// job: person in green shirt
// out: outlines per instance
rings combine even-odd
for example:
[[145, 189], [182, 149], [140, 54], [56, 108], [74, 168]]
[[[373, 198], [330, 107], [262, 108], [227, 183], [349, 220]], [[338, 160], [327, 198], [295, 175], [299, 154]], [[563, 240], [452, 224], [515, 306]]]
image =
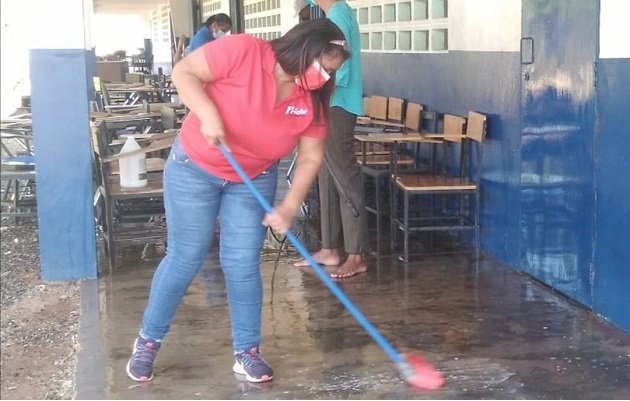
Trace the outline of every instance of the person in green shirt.
[[[354, 132], [357, 116], [363, 114], [363, 96], [360, 37], [359, 26], [352, 8], [341, 0], [306, 0], [313, 6], [318, 5], [330, 20], [338, 26], [346, 38], [346, 43], [338, 43], [348, 47], [351, 55], [336, 73], [336, 87], [331, 101], [325, 150], [325, 165], [318, 176], [321, 210], [322, 249], [312, 255], [314, 260], [323, 265], [340, 267], [330, 274], [334, 278], [345, 278], [367, 271], [364, 255], [367, 251], [367, 219], [363, 188], [354, 148]], [[298, 266], [308, 266], [308, 261], [300, 260], [293, 265]], [[348, 258], [341, 264], [342, 245]]]

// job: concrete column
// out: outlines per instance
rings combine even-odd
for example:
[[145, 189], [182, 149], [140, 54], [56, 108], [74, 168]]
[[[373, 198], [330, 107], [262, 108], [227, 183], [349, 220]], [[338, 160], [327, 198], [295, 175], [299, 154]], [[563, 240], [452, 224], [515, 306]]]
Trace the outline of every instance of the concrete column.
[[52, 281], [72, 280], [82, 278], [97, 278], [97, 264], [93, 199], [94, 194], [89, 123], [89, 100], [93, 99], [94, 92], [92, 79], [95, 68], [95, 58], [91, 43], [90, 21], [93, 14], [92, 0], [27, 0], [24, 5], [31, 8], [32, 27], [46, 27], [39, 31], [33, 31], [30, 55], [31, 100], [37, 179], [37, 189], [41, 276], [43, 280]]

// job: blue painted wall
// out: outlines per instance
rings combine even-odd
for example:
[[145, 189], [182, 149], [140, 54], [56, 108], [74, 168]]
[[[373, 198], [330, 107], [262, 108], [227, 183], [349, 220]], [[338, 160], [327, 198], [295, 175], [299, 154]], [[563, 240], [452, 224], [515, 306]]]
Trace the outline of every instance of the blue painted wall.
[[593, 141], [595, 125], [595, 67], [597, 56], [599, 8], [596, 2], [575, 2], [571, 0], [522, 0], [522, 38], [532, 38], [534, 45], [533, 64], [524, 63], [522, 67], [521, 114], [521, 269], [586, 306], [592, 306], [592, 287], [594, 240], [594, 224]]
[[465, 116], [469, 110], [474, 110], [488, 115], [488, 136], [484, 150], [482, 196], [482, 247], [489, 253], [512, 266], [519, 266], [520, 229], [519, 224], [521, 190], [520, 185], [520, 72], [519, 55], [515, 53], [451, 51], [447, 54], [384, 54], [365, 53], [362, 58], [365, 78], [365, 93], [399, 97], [425, 105], [425, 109]]
[[595, 137], [595, 187], [597, 198], [595, 239], [596, 237], [593, 301], [593, 307], [596, 312], [630, 334], [630, 144], [630, 59], [603, 59], [599, 61], [597, 82], [598, 92], [598, 118]]
[[[548, 43], [550, 52], [573, 52], [586, 61], [586, 75], [576, 80], [558, 81], [559, 86], [573, 82], [573, 87], [541, 94], [541, 110], [534, 111], [526, 99], [521, 102], [526, 90], [521, 88], [523, 73], [518, 52], [497, 52], [451, 51], [447, 54], [391, 54], [363, 53], [365, 95], [377, 94], [400, 97], [423, 104], [429, 110], [465, 115], [471, 109], [489, 115], [489, 135], [485, 145], [482, 188], [482, 247], [485, 252], [515, 268], [530, 274], [586, 306], [614, 325], [630, 333], [630, 247], [627, 243], [630, 233], [630, 93], [630, 60], [596, 60], [597, 33], [592, 31], [598, 22], [597, 4], [583, 2], [572, 18], [567, 18], [566, 9], [559, 13], [554, 8], [560, 3], [571, 4], [563, 0], [545, 5], [546, 16], [539, 15], [538, 22], [554, 31], [545, 33], [559, 38], [566, 33], [560, 24], [549, 23], [556, 17], [585, 32], [573, 31], [577, 36], [584, 34], [584, 39], [563, 43], [569, 47], [559, 50], [558, 44]], [[527, 177], [545, 178], [546, 186], [532, 187]], [[544, 108], [554, 104], [568, 106], [565, 110]], [[535, 18], [522, 21], [533, 29]], [[597, 75], [589, 76], [597, 63]], [[574, 63], [566, 69], [581, 67]]]
[[31, 102], [37, 177], [39, 242], [42, 279], [49, 281], [85, 278], [96, 278], [97, 268], [94, 211], [93, 207], [92, 152], [90, 143], [88, 101], [86, 94], [90, 93], [90, 81], [94, 70], [89, 67], [93, 62], [93, 52], [82, 50], [33, 49], [30, 54]]

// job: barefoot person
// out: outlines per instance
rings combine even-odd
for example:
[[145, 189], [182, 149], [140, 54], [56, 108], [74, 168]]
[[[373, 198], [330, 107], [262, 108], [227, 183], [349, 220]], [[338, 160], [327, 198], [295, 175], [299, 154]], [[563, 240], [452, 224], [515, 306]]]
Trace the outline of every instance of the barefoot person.
[[[322, 249], [312, 255], [315, 261], [323, 265], [332, 266], [342, 265], [330, 274], [334, 278], [346, 278], [368, 270], [363, 256], [367, 249], [367, 220], [364, 197], [359, 169], [354, 150], [354, 132], [357, 116], [363, 114], [363, 94], [359, 27], [352, 8], [340, 0], [308, 0], [310, 4], [320, 6], [328, 18], [341, 29], [348, 41], [351, 56], [337, 72], [336, 88], [332, 98], [328, 126], [325, 156], [326, 162], [319, 175], [319, 186], [321, 210]], [[300, 260], [294, 266], [308, 266], [308, 261]], [[342, 243], [347, 257], [342, 264]]]
[[[336, 71], [348, 57], [342, 32], [329, 20], [316, 20], [298, 25], [279, 38], [268, 42], [245, 34], [229, 36], [207, 44], [183, 58], [173, 69], [172, 79], [183, 102], [190, 110], [174, 143], [164, 171], [164, 195], [168, 236], [166, 254], [155, 272], [142, 324], [126, 369], [130, 378], [136, 381], [152, 380], [154, 362], [181, 300], [200, 269], [211, 247], [216, 219], [220, 217], [221, 225], [219, 258], [225, 278], [231, 321], [234, 360], [233, 371], [251, 382], [264, 382], [273, 379], [273, 370], [260, 353], [263, 288], [260, 273], [261, 251], [268, 226], [281, 233], [287, 232], [324, 159], [325, 124]], [[224, 143], [267, 201], [273, 205], [277, 183], [277, 162], [298, 146], [299, 152], [293, 184], [280, 204], [268, 215], [217, 147], [216, 143]]]

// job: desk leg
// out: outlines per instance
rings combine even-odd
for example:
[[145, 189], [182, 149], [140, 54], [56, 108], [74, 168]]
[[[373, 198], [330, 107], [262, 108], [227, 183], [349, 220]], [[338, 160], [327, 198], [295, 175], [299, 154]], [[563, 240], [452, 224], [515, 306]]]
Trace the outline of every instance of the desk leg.
[[407, 262], [409, 258], [408, 259], [409, 251], [409, 191], [404, 191], [404, 216], [403, 220], [404, 252], [404, 261]]

